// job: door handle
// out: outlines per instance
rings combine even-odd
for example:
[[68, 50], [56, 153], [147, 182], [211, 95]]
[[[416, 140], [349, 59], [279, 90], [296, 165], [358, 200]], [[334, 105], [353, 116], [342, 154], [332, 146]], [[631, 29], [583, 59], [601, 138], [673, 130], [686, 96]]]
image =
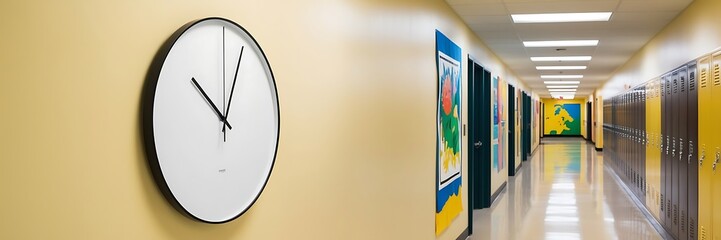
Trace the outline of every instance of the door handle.
[[475, 149], [476, 148], [480, 148], [482, 146], [482, 142], [480, 141], [476, 142], [474, 144]]

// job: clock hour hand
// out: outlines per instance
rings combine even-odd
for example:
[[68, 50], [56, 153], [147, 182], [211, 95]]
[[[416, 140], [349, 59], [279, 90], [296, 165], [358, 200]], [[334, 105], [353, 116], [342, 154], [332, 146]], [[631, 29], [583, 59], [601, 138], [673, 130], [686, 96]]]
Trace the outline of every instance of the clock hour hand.
[[[235, 85], [236, 85], [237, 77], [240, 65], [240, 62], [242, 58], [244, 47], [245, 46], [241, 46], [240, 55], [237, 64], [233, 82], [232, 85], [230, 95], [228, 101], [226, 111], [225, 109], [225, 114], [226, 118], [227, 118], [231, 103], [233, 96]], [[224, 125], [223, 131], [225, 131], [225, 127]]]
[[196, 78], [191, 78], [191, 80], [193, 84], [200, 92], [213, 109], [218, 116], [220, 120], [220, 121], [224, 123], [224, 127], [227, 125], [228, 128], [232, 130], [232, 126], [228, 123], [226, 119], [219, 110], [206, 93], [203, 89], [195, 79]]

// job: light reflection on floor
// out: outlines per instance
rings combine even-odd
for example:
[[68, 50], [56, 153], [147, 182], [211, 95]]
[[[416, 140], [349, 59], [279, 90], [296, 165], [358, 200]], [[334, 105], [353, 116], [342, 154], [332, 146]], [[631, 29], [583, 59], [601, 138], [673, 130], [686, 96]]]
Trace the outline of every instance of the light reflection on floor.
[[530, 161], [525, 162], [518, 176], [509, 178], [507, 189], [490, 208], [474, 210], [473, 233], [470, 239], [551, 239], [555, 240], [576, 239], [626, 239], [641, 240], [662, 238], [618, 184], [609, 174], [603, 166], [603, 156], [584, 140], [569, 138], [544, 138], [544, 144], [540, 145]]

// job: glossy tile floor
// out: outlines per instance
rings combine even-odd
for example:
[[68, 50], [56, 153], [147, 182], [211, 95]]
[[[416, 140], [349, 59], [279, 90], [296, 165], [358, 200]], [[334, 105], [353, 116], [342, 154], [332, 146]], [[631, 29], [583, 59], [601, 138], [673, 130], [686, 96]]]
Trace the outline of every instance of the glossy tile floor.
[[520, 172], [514, 177], [509, 178], [508, 187], [489, 208], [473, 211], [473, 235], [469, 238], [474, 240], [487, 239], [499, 240], [504, 239], [551, 239], [555, 240], [574, 239], [663, 239], [626, 192], [622, 188], [612, 174], [611, 168], [603, 168], [603, 153], [595, 151], [592, 145], [579, 138], [550, 138], [546, 137], [529, 161], [524, 162]]

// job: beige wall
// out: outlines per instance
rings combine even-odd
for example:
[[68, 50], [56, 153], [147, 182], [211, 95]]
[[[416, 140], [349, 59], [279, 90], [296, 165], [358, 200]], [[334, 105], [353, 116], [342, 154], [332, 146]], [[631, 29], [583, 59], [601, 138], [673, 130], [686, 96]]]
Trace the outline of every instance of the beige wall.
[[[0, 239], [434, 239], [436, 100], [435, 29], [442, 31], [485, 66], [512, 84], [520, 84], [495, 56], [482, 44], [442, 0], [252, 1], [31, 1], [0, 2], [0, 68], [3, 75], [0, 81], [0, 210]], [[249, 30], [265, 50], [276, 77], [281, 109], [281, 136], [276, 164], [265, 191], [251, 210], [235, 221], [221, 225], [202, 224], [181, 216], [163, 199], [150, 175], [144, 154], [139, 120], [141, 87], [152, 58], [162, 42], [187, 21], [207, 16], [222, 16], [234, 20]], [[468, 224], [465, 211], [439, 239], [455, 239]], [[467, 187], [467, 173], [462, 182]]]
[[624, 85], [634, 86], [650, 80], [683, 64], [709, 53], [715, 49], [721, 47], [721, 19], [718, 14], [721, 10], [721, 1], [715, 0], [695, 0], [678, 16], [638, 52], [622, 67], [618, 70], [602, 88], [601, 96], [607, 99], [625, 90]]

